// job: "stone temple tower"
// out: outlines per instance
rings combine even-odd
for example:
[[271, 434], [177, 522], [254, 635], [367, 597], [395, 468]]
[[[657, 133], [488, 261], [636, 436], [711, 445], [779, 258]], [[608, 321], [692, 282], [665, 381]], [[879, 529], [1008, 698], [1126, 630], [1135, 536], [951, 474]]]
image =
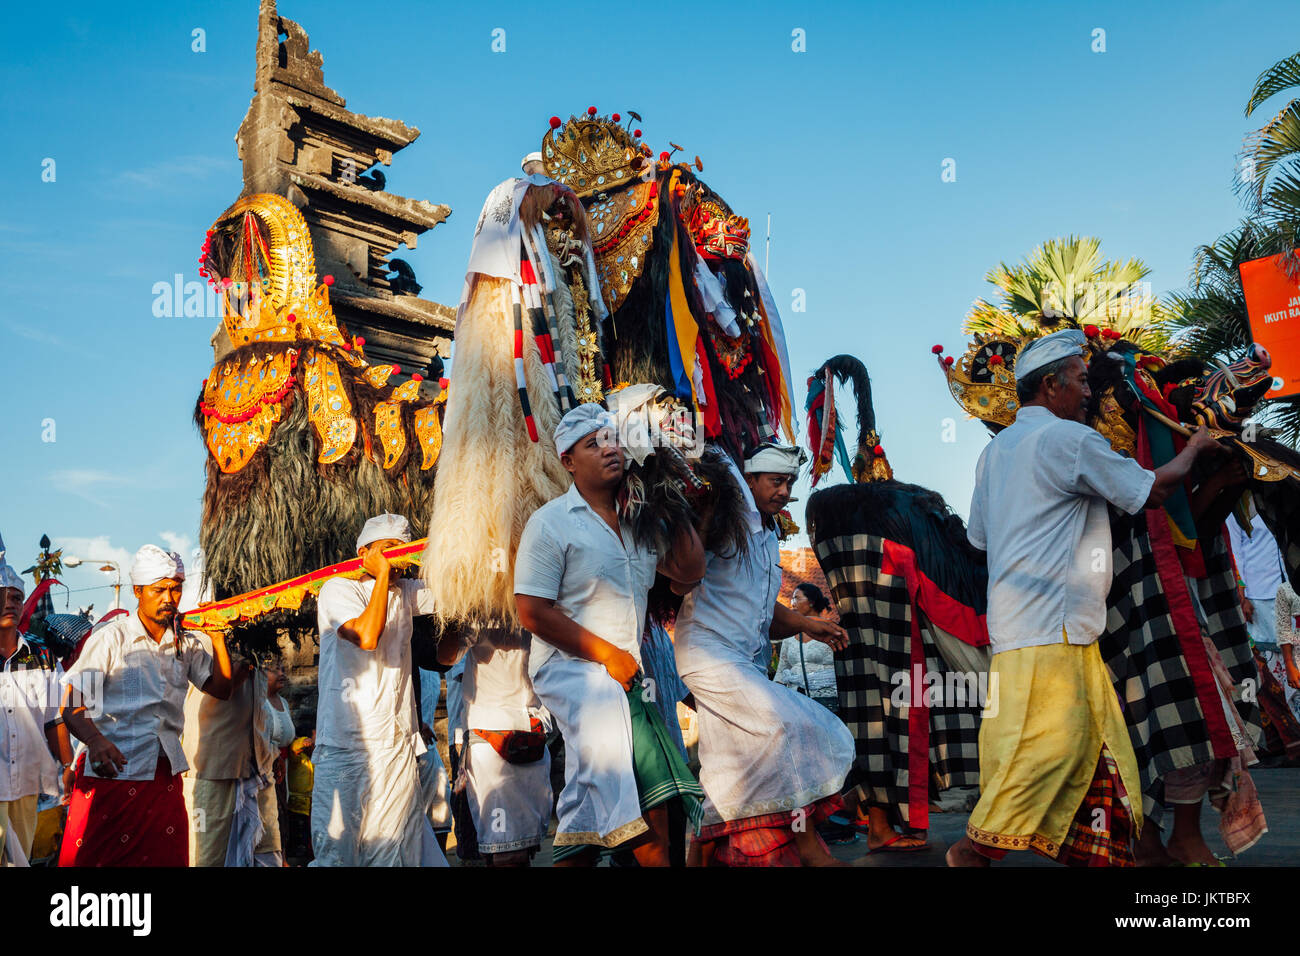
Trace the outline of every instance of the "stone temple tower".
[[[414, 250], [418, 236], [444, 221], [452, 213], [449, 206], [398, 196], [386, 191], [382, 166], [390, 166], [394, 154], [415, 140], [421, 131], [396, 119], [369, 116], [346, 109], [344, 98], [324, 83], [322, 53], [310, 49], [308, 35], [298, 23], [278, 15], [274, 0], [262, 0], [259, 11], [254, 97], [235, 138], [243, 168], [243, 195], [265, 192], [283, 195], [299, 208], [310, 228], [318, 273], [336, 277], [330, 296], [336, 316], [351, 334], [364, 336], [370, 362], [399, 364], [403, 378], [426, 369], [436, 356], [449, 357], [455, 310], [419, 296], [420, 287], [407, 262], [389, 258], [400, 244]], [[218, 359], [227, 342], [220, 334], [213, 339]]]

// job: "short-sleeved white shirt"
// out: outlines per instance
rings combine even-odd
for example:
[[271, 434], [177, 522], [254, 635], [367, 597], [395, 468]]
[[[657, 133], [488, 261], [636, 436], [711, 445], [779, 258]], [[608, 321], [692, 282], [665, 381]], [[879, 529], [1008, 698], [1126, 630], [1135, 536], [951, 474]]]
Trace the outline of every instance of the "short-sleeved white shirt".
[[[171, 629], [157, 642], [149, 637], [137, 612], [115, 620], [88, 637], [80, 655], [61, 681], [80, 690], [91, 721], [127, 758], [127, 766], [116, 775], [119, 780], [152, 780], [155, 776], [160, 747], [166, 756], [173, 774], [189, 769], [180, 740], [184, 724], [183, 705], [189, 684], [201, 688], [212, 674], [213, 658], [196, 634], [183, 632], [179, 649]], [[88, 777], [99, 777], [88, 759], [82, 772]], [[102, 702], [95, 704], [102, 685]]]
[[323, 584], [317, 600], [320, 648], [316, 744], [354, 750], [387, 749], [410, 743], [418, 756], [426, 749], [419, 734], [412, 680], [412, 616], [433, 613], [432, 593], [416, 579], [390, 581], [384, 630], [375, 649], [369, 652], [337, 636], [338, 627], [365, 611], [375, 584], [374, 579], [354, 580], [334, 578]]
[[1059, 418], [1044, 407], [1021, 407], [1015, 422], [992, 439], [978, 461], [968, 529], [969, 542], [988, 553], [988, 627], [993, 653], [1061, 642], [1063, 630], [1071, 644], [1089, 645], [1105, 630], [1105, 600], [1113, 577], [1108, 502], [1133, 515], [1142, 509], [1154, 481], [1154, 473], [1115, 452], [1098, 432], [1080, 423]]
[[[656, 552], [637, 544], [628, 526], [621, 523], [619, 535], [591, 508], [573, 484], [567, 492], [539, 508], [528, 520], [517, 553], [514, 584], [514, 593], [552, 600], [558, 609], [586, 629], [632, 655], [640, 665], [640, 642], [650, 589], [654, 583], [657, 564]], [[541, 638], [534, 635], [529, 660], [529, 677], [534, 676], [550, 656], [560, 652]]]
[[15, 652], [9, 659], [0, 659], [0, 801], [14, 800], [42, 793], [58, 794], [58, 765], [48, 749], [44, 727], [58, 718], [59, 692], [58, 678], [61, 670], [44, 649], [30, 645], [20, 634]]
[[765, 672], [772, 653], [769, 630], [783, 577], [778, 542], [774, 531], [765, 527], [747, 485], [733, 464], [730, 470], [745, 499], [749, 533], [748, 548], [744, 553], [726, 556], [708, 552], [706, 575], [697, 587], [684, 597], [674, 630], [675, 655], [678, 671], [683, 677], [722, 664], [751, 663]]

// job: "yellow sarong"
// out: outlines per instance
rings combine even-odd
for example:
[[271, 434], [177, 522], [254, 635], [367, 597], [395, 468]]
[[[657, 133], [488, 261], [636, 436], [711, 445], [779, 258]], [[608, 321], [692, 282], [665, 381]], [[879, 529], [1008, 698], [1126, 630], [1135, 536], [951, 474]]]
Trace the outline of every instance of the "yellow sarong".
[[984, 719], [979, 734], [981, 797], [968, 822], [967, 833], [974, 842], [1005, 850], [1034, 849], [1055, 858], [1091, 785], [1104, 744], [1115, 762], [1130, 804], [1135, 834], [1141, 826], [1141, 792], [1136, 759], [1113, 685], [1095, 642], [1088, 645], [1055, 644], [1017, 649], [995, 654], [990, 665], [990, 693], [997, 713]]

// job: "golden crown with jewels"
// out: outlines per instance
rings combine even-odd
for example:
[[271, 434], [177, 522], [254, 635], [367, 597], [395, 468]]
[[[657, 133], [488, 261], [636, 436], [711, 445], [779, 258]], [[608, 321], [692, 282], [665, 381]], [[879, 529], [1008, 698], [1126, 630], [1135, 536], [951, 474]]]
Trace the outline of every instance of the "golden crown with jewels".
[[596, 107], [589, 107], [585, 116], [573, 116], [565, 123], [556, 115], [550, 118], [550, 128], [544, 136], [541, 150], [543, 166], [547, 176], [573, 189], [580, 198], [588, 198], [600, 192], [610, 192], [640, 178], [646, 167], [645, 151], [640, 141], [640, 132], [620, 125], [621, 115], [615, 112], [609, 117], [598, 117]]

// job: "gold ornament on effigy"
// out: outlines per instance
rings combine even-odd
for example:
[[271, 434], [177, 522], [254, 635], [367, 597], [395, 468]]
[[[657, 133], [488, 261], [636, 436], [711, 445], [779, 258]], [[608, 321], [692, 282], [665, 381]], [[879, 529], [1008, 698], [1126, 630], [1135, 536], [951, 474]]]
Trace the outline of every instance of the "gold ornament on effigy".
[[620, 307], [645, 267], [648, 254], [653, 244], [653, 232], [658, 222], [660, 209], [657, 193], [657, 184], [652, 180], [648, 182], [634, 182], [618, 192], [598, 194], [585, 205], [598, 279], [611, 314]]
[[640, 145], [629, 131], [611, 120], [599, 117], [571, 117], [568, 122], [548, 131], [544, 136], [541, 149], [543, 166], [547, 176], [571, 188], [582, 199], [600, 192], [612, 190], [638, 177], [645, 163]]
[[574, 302], [579, 364], [577, 395], [579, 402], [600, 402], [604, 396], [601, 384], [601, 375], [597, 365], [600, 355], [600, 351], [597, 336], [591, 325], [589, 297], [580, 273], [575, 271], [572, 289]]
[[330, 464], [340, 459], [350, 451], [356, 439], [357, 423], [351, 412], [351, 404], [344, 389], [336, 362], [321, 352], [313, 352], [302, 360], [305, 392], [307, 396], [309, 416], [321, 441], [321, 450], [317, 460], [322, 464]]
[[446, 391], [444, 390], [433, 405], [416, 410], [414, 416], [414, 430], [423, 453], [421, 470], [427, 470], [436, 463], [440, 454], [443, 442], [441, 419], [439, 415], [439, 405], [446, 406]]
[[401, 400], [376, 403], [374, 411], [374, 436], [382, 448], [383, 454], [383, 466], [385, 470], [391, 469], [403, 455], [406, 445], [406, 438], [401, 419]]

